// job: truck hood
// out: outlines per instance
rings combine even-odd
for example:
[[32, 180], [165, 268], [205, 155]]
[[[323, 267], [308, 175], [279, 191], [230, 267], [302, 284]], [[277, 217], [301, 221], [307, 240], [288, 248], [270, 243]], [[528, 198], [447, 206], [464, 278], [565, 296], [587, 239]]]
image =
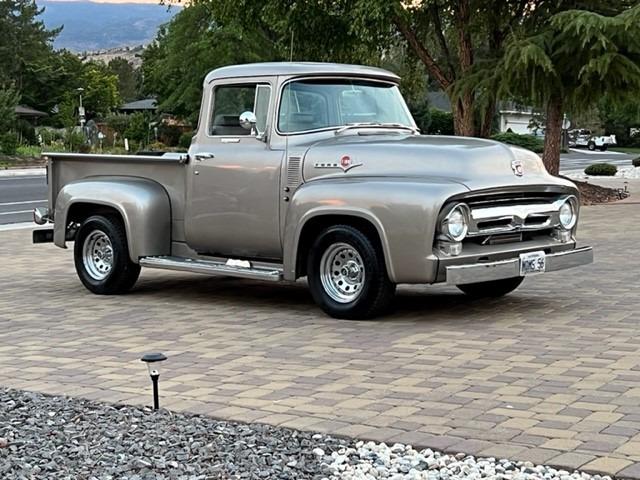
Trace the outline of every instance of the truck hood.
[[[461, 184], [471, 190], [509, 186], [552, 184], [564, 185], [568, 183], [549, 175], [537, 155], [525, 150], [511, 148], [501, 143], [489, 140], [465, 137], [412, 135], [408, 134], [378, 133], [368, 134], [359, 133], [336, 136], [309, 146], [304, 159], [303, 174], [305, 181], [336, 177], [405, 177], [443, 180]], [[522, 175], [517, 175], [521, 167]]]

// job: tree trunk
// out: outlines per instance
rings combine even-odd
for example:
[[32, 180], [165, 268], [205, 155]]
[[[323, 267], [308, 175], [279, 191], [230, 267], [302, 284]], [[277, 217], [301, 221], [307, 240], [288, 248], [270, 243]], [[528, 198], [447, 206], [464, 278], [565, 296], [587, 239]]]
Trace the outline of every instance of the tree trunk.
[[454, 131], [457, 136], [476, 136], [475, 127], [473, 103], [473, 95], [469, 94], [465, 94], [460, 98], [455, 101], [452, 105], [452, 111], [454, 123]]
[[494, 97], [485, 108], [485, 109], [482, 113], [482, 118], [480, 127], [479, 132], [479, 136], [483, 138], [489, 138], [492, 132], [493, 122], [496, 110], [497, 103]]
[[542, 157], [543, 162], [548, 172], [553, 175], [558, 175], [559, 171], [562, 134], [563, 112], [563, 99], [559, 96], [554, 96], [547, 102], [546, 113], [546, 123], [544, 147], [544, 151]]

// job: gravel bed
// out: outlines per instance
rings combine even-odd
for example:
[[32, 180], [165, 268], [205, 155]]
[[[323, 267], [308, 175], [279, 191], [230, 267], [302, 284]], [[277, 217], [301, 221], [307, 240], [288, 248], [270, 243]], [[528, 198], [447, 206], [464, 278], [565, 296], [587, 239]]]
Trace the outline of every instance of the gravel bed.
[[428, 449], [418, 452], [410, 446], [397, 443], [392, 446], [360, 441], [353, 447], [343, 448], [331, 453], [328, 467], [332, 480], [376, 480], [380, 479], [399, 480], [477, 480], [481, 479], [504, 480], [611, 480], [609, 476], [592, 475], [582, 472], [570, 472], [545, 466], [536, 466], [529, 462], [498, 460], [491, 458], [478, 458], [462, 453], [455, 455], [445, 454]]
[[427, 449], [418, 452], [408, 445], [357, 441], [259, 424], [246, 424], [222, 421], [198, 415], [173, 413], [165, 410], [155, 412], [147, 408], [105, 404], [67, 397], [51, 396], [0, 388], [0, 480], [61, 479], [114, 480], [271, 479], [380, 480], [611, 480], [605, 476], [565, 471], [525, 462], [479, 458], [463, 454], [451, 455]]
[[346, 441], [328, 436], [257, 424], [245, 424], [221, 421], [199, 415], [177, 414], [164, 410], [154, 412], [150, 409], [102, 404], [84, 400], [50, 396], [0, 388], [0, 479], [89, 479], [93, 480], [234, 479], [309, 479], [322, 478], [326, 469], [322, 464], [323, 457], [314, 453], [314, 449], [322, 449], [327, 455], [346, 445]]

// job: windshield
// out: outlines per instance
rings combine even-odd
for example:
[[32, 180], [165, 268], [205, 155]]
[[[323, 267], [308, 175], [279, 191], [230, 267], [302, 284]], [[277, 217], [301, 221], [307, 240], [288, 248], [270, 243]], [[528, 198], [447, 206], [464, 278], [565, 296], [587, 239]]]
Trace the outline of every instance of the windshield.
[[413, 123], [397, 86], [392, 84], [372, 81], [351, 79], [305, 80], [290, 82], [284, 88], [279, 111], [278, 128], [280, 132], [291, 133], [346, 126], [352, 124], [370, 123], [377, 124], [396, 124], [413, 127]]

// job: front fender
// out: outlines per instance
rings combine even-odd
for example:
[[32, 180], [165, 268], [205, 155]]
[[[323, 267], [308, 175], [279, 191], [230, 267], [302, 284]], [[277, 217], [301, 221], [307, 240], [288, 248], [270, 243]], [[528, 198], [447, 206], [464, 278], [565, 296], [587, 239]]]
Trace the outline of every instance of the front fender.
[[62, 188], [58, 194], [55, 204], [54, 242], [58, 247], [66, 248], [66, 231], [69, 211], [74, 205], [83, 204], [111, 207], [120, 213], [126, 230], [128, 246], [131, 260], [136, 263], [140, 257], [154, 255], [170, 255], [171, 237], [171, 206], [168, 194], [160, 184], [148, 179], [132, 177], [89, 177], [69, 183]]
[[437, 273], [437, 261], [432, 248], [437, 219], [443, 203], [451, 196], [469, 191], [462, 184], [447, 180], [392, 178], [349, 178], [340, 179], [324, 179], [306, 183], [295, 192], [286, 215], [283, 248], [284, 277], [289, 280], [295, 280], [297, 256], [301, 234], [307, 221], [322, 215], [341, 215], [357, 217], [369, 221], [377, 230], [382, 246], [389, 278], [396, 283], [429, 283], [435, 280]]

